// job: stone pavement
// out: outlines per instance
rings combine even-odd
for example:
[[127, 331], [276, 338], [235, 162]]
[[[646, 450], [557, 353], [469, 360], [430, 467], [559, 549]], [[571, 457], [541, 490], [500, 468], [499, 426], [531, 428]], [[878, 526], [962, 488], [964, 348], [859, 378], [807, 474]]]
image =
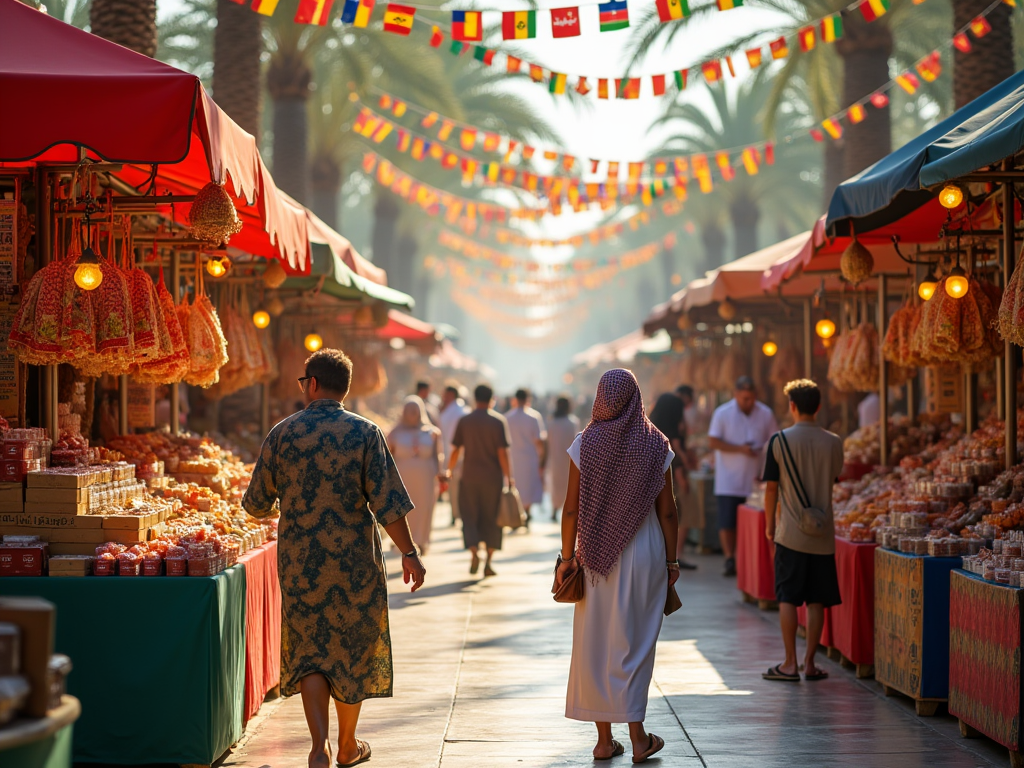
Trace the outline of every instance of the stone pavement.
[[[594, 726], [564, 719], [564, 697], [571, 645], [572, 607], [553, 603], [548, 592], [559, 533], [552, 523], [537, 523], [531, 533], [509, 536], [495, 564], [499, 577], [483, 580], [470, 575], [457, 528], [435, 527], [426, 586], [411, 596], [402, 584], [397, 559], [390, 559], [392, 624], [396, 686], [394, 699], [365, 702], [359, 735], [371, 743], [375, 755], [369, 764], [408, 768], [543, 768], [609, 764], [592, 762]], [[1008, 764], [1007, 752], [988, 740], [961, 740], [955, 718], [917, 718], [907, 700], [884, 698], [877, 683], [859, 680], [822, 657], [822, 665], [833, 676], [824, 682], [791, 684], [763, 682], [759, 674], [781, 658], [776, 616], [741, 603], [733, 581], [721, 577], [721, 558], [696, 557], [700, 570], [683, 574], [678, 588], [685, 608], [666, 620], [660, 642], [646, 725], [669, 745], [651, 765], [691, 768], [795, 768], [824, 766], [966, 768]], [[300, 698], [268, 702], [224, 764], [233, 768], [304, 768], [309, 747]], [[626, 726], [614, 726], [617, 738], [627, 746], [627, 754], [610, 765], [629, 765], [629, 743]], [[447, 520], [448, 508], [439, 506], [436, 521]]]

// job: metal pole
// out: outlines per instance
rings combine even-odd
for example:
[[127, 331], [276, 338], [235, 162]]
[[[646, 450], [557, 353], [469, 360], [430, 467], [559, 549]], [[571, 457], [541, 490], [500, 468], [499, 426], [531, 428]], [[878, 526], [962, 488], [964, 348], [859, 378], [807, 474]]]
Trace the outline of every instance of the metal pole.
[[812, 378], [812, 347], [811, 324], [811, 298], [804, 299], [803, 326], [804, 366], [805, 378]]
[[[50, 263], [53, 252], [53, 235], [52, 194], [49, 173], [39, 168], [36, 177], [36, 218], [39, 243], [38, 251], [39, 259], [37, 269]], [[55, 445], [59, 440], [59, 427], [55, 402], [57, 393], [57, 366], [44, 366], [42, 370], [41, 412], [43, 427], [48, 430]]]
[[[1017, 376], [1016, 351], [1010, 341], [1005, 341], [1004, 346], [1004, 359], [1005, 437], [1005, 468], [1009, 469], [1017, 463]], [[1007, 285], [1015, 267], [1014, 218], [1014, 199], [1012, 182], [1004, 182], [1003, 187], [1003, 235], [1004, 257], [1004, 280]], [[1007, 158], [1004, 162], [1004, 170], [1012, 170], [1012, 160]]]
[[126, 436], [129, 432], [128, 421], [128, 395], [129, 379], [128, 375], [120, 375], [118, 382], [118, 388], [119, 404], [118, 408], [119, 420], [119, 433]]
[[917, 408], [915, 387], [917, 376], [917, 370], [906, 383], [906, 394], [907, 414], [912, 423], [916, 423]]
[[[879, 433], [880, 447], [879, 451], [880, 462], [883, 466], [887, 464], [888, 456], [888, 382], [886, 362], [879, 344], [879, 392], [880, 406]], [[884, 338], [886, 330], [886, 299], [887, 277], [883, 274], [878, 276], [877, 330], [880, 338]]]
[[995, 362], [996, 396], [996, 413], [999, 419], [1005, 419], [1005, 404], [1004, 389], [1005, 385], [1004, 378], [1004, 360], [998, 357]]
[[[180, 383], [172, 383], [170, 387], [170, 426], [171, 434], [177, 436], [180, 432]], [[170, 292], [176, 306], [180, 300], [180, 259], [178, 251], [172, 251], [171, 260], [171, 281]]]
[[964, 380], [964, 405], [965, 429], [967, 433], [971, 433], [977, 429], [978, 414], [977, 413], [977, 375], [969, 370], [964, 372], [963, 376]]

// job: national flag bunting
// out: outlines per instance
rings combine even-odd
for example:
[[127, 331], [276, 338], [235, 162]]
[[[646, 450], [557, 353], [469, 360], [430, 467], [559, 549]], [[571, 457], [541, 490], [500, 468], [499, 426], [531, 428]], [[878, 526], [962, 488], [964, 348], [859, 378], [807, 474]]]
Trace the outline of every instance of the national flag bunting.
[[827, 118], [822, 123], [822, 127], [832, 139], [837, 140], [842, 137], [842, 127], [838, 120], [834, 118]]
[[735, 78], [736, 76], [735, 68], [734, 67], [731, 56], [726, 56], [724, 59], [731, 78], [732, 77]]
[[717, 60], [714, 61], [706, 62], [701, 65], [702, 73], [707, 83], [712, 84], [722, 79], [722, 69], [721, 62]]
[[544, 78], [544, 69], [538, 65], [530, 64], [529, 67], [529, 74], [532, 80], [536, 82], [543, 82]]
[[389, 3], [386, 7], [384, 15], [383, 25], [384, 31], [390, 32], [399, 35], [408, 36], [411, 32], [415, 15], [416, 9], [412, 7], [393, 3]]
[[507, 56], [507, 61], [506, 68], [508, 73], [516, 73], [520, 71], [521, 67], [521, 60], [513, 56]]
[[765, 145], [765, 161], [767, 165], [774, 165], [775, 157], [775, 148], [774, 143], [768, 141]]
[[603, 79], [598, 79], [598, 99], [609, 99], [608, 83], [607, 79], [601, 78]]
[[798, 30], [797, 35], [801, 51], [806, 53], [814, 49], [816, 42], [815, 28], [812, 26], [808, 26]]
[[615, 79], [616, 96], [620, 98], [625, 99], [638, 99], [640, 91], [640, 78]]
[[326, 26], [328, 23], [333, 0], [300, 0], [294, 19], [294, 23], [322, 26]]
[[599, 12], [600, 32], [606, 32], [629, 28], [628, 9], [626, 0], [610, 0], [607, 2], [599, 4]]
[[666, 91], [666, 84], [665, 75], [652, 75], [652, 85], [654, 96], [663, 96]]
[[566, 8], [551, 9], [552, 36], [555, 38], [563, 38], [579, 36], [581, 32], [580, 26], [579, 11], [577, 7], [566, 7]]
[[889, 105], [889, 99], [886, 93], [882, 92], [877, 92], [872, 94], [869, 100], [873, 107], [880, 109]]
[[400, 118], [406, 113], [407, 107], [406, 103], [399, 100], [395, 100], [392, 107], [392, 111], [395, 116]]
[[744, 0], [717, 0], [717, 6], [720, 11], [725, 11], [744, 6], [743, 5]]
[[456, 40], [451, 42], [450, 48], [450, 52], [454, 55], [458, 56], [461, 55], [467, 51], [469, 47], [468, 44], [461, 42]]
[[452, 22], [451, 35], [453, 40], [464, 41], [481, 41], [483, 33], [482, 12], [478, 11], [467, 11], [457, 10], [452, 12]]
[[687, 0], [656, 0], [656, 5], [660, 21], [663, 23], [686, 18], [690, 15], [690, 11]]
[[688, 69], [683, 69], [673, 72], [674, 79], [678, 90], [682, 91], [686, 89], [688, 76]]
[[442, 45], [445, 37], [438, 26], [433, 26], [430, 41], [431, 47], [438, 48]]
[[531, 39], [536, 37], [536, 11], [528, 10], [526, 11], [511, 11], [502, 13], [502, 32], [504, 40], [521, 39]]
[[847, 110], [847, 116], [851, 123], [852, 124], [856, 124], [862, 122], [866, 117], [866, 111], [863, 105], [859, 104], [854, 104]]
[[748, 64], [752, 70], [761, 66], [762, 62], [762, 50], [759, 46], [758, 48], [749, 49], [745, 52]]
[[770, 48], [773, 61], [785, 58], [789, 55], [788, 45], [785, 37], [782, 36], [770, 43]]
[[494, 58], [496, 52], [494, 50], [486, 48], [482, 46], [474, 46], [474, 59], [482, 63], [487, 66], [492, 66]]
[[867, 22], [871, 22], [884, 15], [889, 11], [890, 4], [889, 0], [863, 0], [858, 6], [863, 17]]
[[438, 113], [434, 112], [430, 112], [425, 116], [421, 122], [421, 126], [425, 128], [429, 128], [436, 124], [439, 118]]
[[966, 33], [961, 32], [954, 35], [952, 39], [953, 46], [962, 53], [970, 53], [972, 49], [972, 45]]
[[724, 180], [731, 181], [735, 176], [735, 170], [732, 164], [731, 159], [727, 151], [720, 151], [716, 153], [715, 159]]
[[565, 93], [566, 87], [566, 74], [552, 72], [549, 79], [549, 92], [556, 95], [561, 95]]
[[910, 72], [904, 72], [895, 78], [896, 83], [908, 94], [913, 95], [916, 91], [920, 84], [916, 76]]
[[441, 141], [447, 141], [455, 127], [452, 121], [445, 119], [442, 122], [438, 132], [438, 139]]
[[843, 23], [841, 13], [836, 13], [821, 20], [821, 33], [822, 41], [826, 43], [831, 43], [843, 37]]
[[754, 148], [747, 147], [741, 152], [741, 159], [746, 171], [750, 176], [757, 175], [759, 168], [760, 157], [758, 151]]
[[411, 145], [412, 138], [408, 131], [400, 129], [397, 134], [397, 150], [404, 153], [408, 151]]
[[810, 135], [815, 142], [824, 142], [824, 133], [820, 129], [816, 128], [812, 128], [809, 132]]
[[425, 154], [426, 144], [422, 138], [417, 137], [412, 141], [411, 156], [418, 161], [422, 160]]
[[576, 88], [577, 93], [584, 96], [589, 93], [591, 89], [587, 82], [587, 77], [580, 77], [577, 83]]
[[368, 25], [375, 4], [375, 0], [345, 0], [341, 19], [343, 23], [352, 25], [356, 27], [363, 28]]
[[987, 19], [983, 16], [978, 16], [969, 23], [970, 30], [978, 39], [988, 34], [992, 29], [991, 25]]
[[915, 68], [919, 76], [926, 82], [933, 82], [940, 76], [942, 67], [940, 54], [937, 50], [917, 63]]
[[460, 134], [460, 146], [463, 150], [468, 151], [472, 150], [475, 146], [477, 133], [476, 129], [469, 128], [467, 129], [463, 129]]
[[391, 133], [393, 126], [390, 122], [384, 121], [380, 121], [379, 125], [372, 135], [372, 140], [376, 143], [380, 143]]
[[252, 0], [251, 9], [264, 16], [272, 16], [275, 11], [278, 4], [278, 0]]

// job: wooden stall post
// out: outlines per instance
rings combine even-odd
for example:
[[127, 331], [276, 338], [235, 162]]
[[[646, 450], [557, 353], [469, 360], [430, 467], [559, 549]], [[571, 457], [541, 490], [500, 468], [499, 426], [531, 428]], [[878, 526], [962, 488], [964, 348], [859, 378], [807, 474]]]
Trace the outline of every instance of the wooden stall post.
[[[37, 198], [36, 217], [39, 244], [38, 248], [39, 260], [37, 269], [50, 264], [54, 250], [52, 226], [53, 220], [52, 192], [49, 174], [41, 168], [37, 168], [36, 179]], [[57, 414], [57, 366], [44, 366], [43, 370], [41, 399], [43, 427], [48, 430], [55, 445], [60, 438]]]
[[261, 384], [260, 393], [260, 411], [261, 433], [264, 437], [270, 432], [270, 385], [267, 381]]
[[804, 299], [803, 335], [804, 357], [804, 373], [806, 378], [812, 378], [812, 338], [811, 315], [811, 298]]
[[[888, 456], [888, 386], [887, 365], [883, 354], [881, 345], [879, 345], [879, 405], [880, 417], [879, 422], [880, 462], [883, 466], [887, 464]], [[886, 308], [887, 278], [886, 274], [879, 274], [878, 279], [877, 327], [879, 339], [885, 338], [886, 328]]]
[[[1004, 346], [1004, 378], [1005, 418], [1005, 468], [1009, 469], [1017, 463], [1017, 376], [1016, 351], [1010, 341], [1005, 341]], [[1004, 257], [1004, 280], [1008, 283], [1015, 267], [1014, 218], [1014, 201], [1012, 181], [1007, 180], [1003, 185], [1003, 235]], [[1004, 170], [1012, 171], [1012, 160], [1008, 159], [1004, 161]]]
[[[170, 426], [171, 434], [177, 436], [180, 432], [180, 383], [172, 383], [170, 387]], [[180, 300], [180, 259], [177, 251], [172, 251], [171, 258], [171, 282], [170, 291], [176, 307]]]
[[128, 398], [129, 378], [126, 374], [118, 377], [118, 408], [119, 434], [124, 435], [129, 434], [128, 415]]

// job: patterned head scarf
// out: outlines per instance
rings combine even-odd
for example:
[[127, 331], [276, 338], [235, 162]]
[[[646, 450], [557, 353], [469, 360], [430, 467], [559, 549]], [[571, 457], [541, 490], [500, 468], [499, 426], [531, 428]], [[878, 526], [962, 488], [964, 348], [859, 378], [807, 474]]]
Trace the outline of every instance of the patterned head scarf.
[[650, 512], [655, 500], [664, 486], [664, 464], [669, 448], [667, 440], [645, 415], [640, 387], [631, 371], [614, 368], [603, 375], [598, 386], [591, 421], [581, 435], [580, 467], [579, 552], [581, 562], [589, 570], [606, 578]]

